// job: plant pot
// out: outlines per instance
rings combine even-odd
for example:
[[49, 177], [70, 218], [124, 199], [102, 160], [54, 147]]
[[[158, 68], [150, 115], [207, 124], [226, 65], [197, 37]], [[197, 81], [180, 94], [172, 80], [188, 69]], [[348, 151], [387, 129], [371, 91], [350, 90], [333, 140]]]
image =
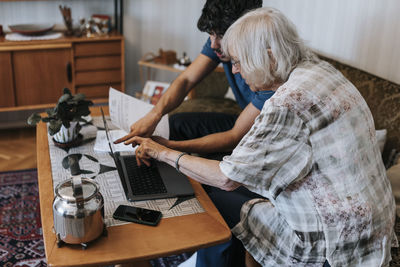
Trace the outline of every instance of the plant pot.
[[80, 129], [78, 122], [71, 122], [69, 128], [67, 128], [63, 125], [61, 126], [60, 131], [53, 135], [53, 137], [54, 141], [55, 141], [62, 144], [70, 143], [74, 141], [78, 138]]

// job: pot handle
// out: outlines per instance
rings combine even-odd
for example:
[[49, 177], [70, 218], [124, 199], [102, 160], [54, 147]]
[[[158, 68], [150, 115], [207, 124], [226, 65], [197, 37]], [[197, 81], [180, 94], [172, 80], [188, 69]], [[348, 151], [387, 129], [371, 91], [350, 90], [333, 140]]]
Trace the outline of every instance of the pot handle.
[[76, 158], [72, 156], [68, 156], [68, 162], [69, 164], [72, 177], [72, 181], [73, 195], [75, 197], [78, 208], [83, 208], [84, 201], [83, 194], [82, 183], [82, 179], [80, 175], [81, 171], [80, 170], [79, 163]]

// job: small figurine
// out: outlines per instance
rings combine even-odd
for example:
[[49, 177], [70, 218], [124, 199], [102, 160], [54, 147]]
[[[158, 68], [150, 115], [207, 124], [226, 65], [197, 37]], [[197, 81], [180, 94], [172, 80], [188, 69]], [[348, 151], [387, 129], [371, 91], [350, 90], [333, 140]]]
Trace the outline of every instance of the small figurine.
[[109, 31], [109, 26], [108, 21], [94, 17], [93, 16], [86, 21], [84, 18], [80, 19], [80, 35], [83, 36], [89, 37], [102, 36], [107, 35]]
[[178, 61], [180, 65], [187, 66], [191, 64], [191, 60], [190, 59], [186, 54], [186, 52], [183, 52], [183, 56], [178, 60], [180, 61]]

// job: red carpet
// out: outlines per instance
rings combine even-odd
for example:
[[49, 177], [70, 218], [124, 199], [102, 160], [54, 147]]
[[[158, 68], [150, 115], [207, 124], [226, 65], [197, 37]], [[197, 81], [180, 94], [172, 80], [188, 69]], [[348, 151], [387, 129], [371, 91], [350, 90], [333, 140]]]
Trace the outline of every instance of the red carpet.
[[0, 266], [46, 266], [44, 247], [41, 231], [40, 213], [37, 180], [37, 171], [35, 169], [30, 170], [7, 172], [0, 172]]

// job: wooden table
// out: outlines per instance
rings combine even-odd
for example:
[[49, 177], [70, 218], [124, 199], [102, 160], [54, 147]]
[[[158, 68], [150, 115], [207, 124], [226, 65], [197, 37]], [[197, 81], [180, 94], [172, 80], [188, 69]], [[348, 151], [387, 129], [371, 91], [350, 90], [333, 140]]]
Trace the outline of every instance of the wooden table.
[[[149, 259], [191, 251], [229, 241], [231, 234], [230, 230], [209, 198], [199, 183], [190, 179], [195, 193], [205, 212], [189, 215], [163, 219], [157, 227], [147, 226], [133, 223], [119, 226], [108, 227], [108, 236], [100, 238], [91, 243], [86, 250], [82, 250], [80, 246], [65, 245], [58, 249], [53, 229], [52, 201], [54, 197], [52, 176], [46, 125], [41, 122], [37, 127], [37, 152], [39, 189], [42, 226], [47, 262], [49, 266], [98, 266], [114, 264], [132, 263], [136, 266], [141, 265]], [[100, 115], [99, 108], [93, 108], [92, 116]], [[108, 108], [102, 108], [108, 113]]]

